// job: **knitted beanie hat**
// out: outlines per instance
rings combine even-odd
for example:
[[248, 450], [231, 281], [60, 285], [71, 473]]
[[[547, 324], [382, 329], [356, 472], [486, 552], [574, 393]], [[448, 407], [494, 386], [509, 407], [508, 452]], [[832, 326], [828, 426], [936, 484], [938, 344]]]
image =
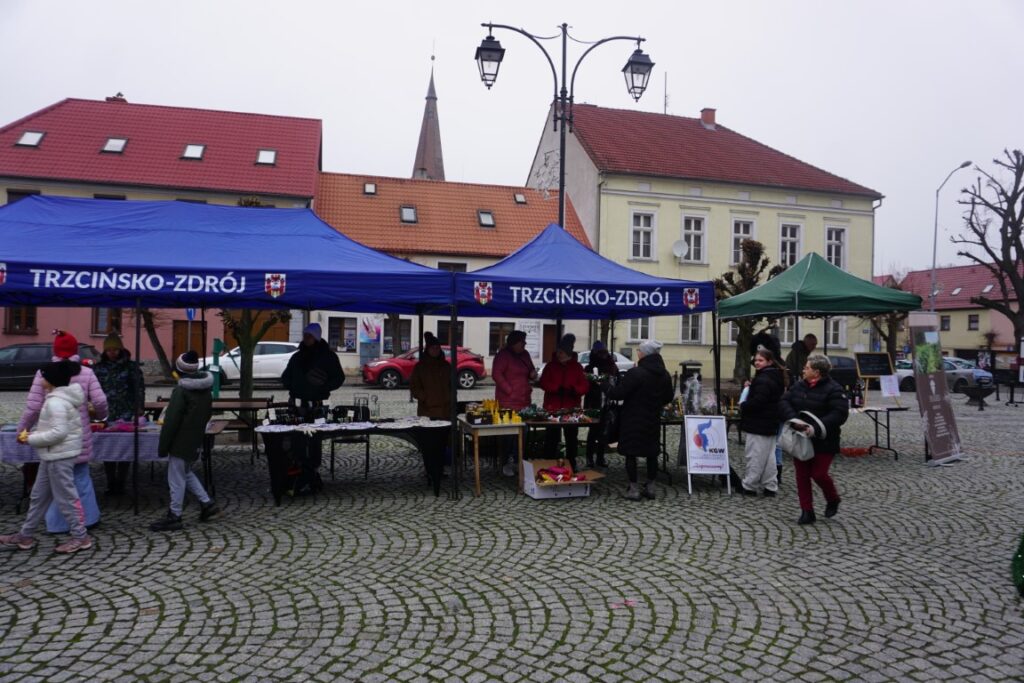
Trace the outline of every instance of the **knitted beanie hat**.
[[660, 341], [653, 340], [646, 340], [639, 345], [638, 350], [646, 356], [659, 353], [663, 345]]
[[53, 355], [63, 359], [66, 359], [78, 354], [78, 341], [74, 336], [61, 330], [57, 330], [53, 346]]
[[72, 377], [76, 375], [80, 372], [80, 364], [66, 360], [61, 361], [48, 363], [41, 368], [40, 372], [43, 378], [50, 384], [55, 387], [61, 387], [68, 386]]
[[312, 336], [316, 341], [320, 341], [322, 338], [322, 326], [318, 323], [314, 322], [306, 326], [303, 331], [303, 335], [308, 334]]
[[104, 340], [103, 345], [103, 351], [114, 350], [122, 350], [124, 347], [121, 339], [115, 332], [111, 332]]
[[177, 358], [176, 363], [176, 367], [178, 371], [184, 374], [191, 374], [196, 373], [199, 369], [199, 359], [197, 353], [192, 350], [188, 350]]

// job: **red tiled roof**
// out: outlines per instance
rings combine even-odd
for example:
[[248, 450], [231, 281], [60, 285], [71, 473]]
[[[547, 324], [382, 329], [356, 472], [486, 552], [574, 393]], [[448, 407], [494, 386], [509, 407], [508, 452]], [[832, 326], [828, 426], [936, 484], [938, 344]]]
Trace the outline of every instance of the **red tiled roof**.
[[597, 167], [603, 171], [624, 174], [725, 182], [801, 190], [806, 190], [881, 198], [878, 192], [822, 170], [717, 124], [710, 130], [699, 119], [652, 113], [604, 108], [578, 103], [574, 108], [574, 132]]
[[[938, 290], [935, 306], [936, 310], [975, 308], [981, 308], [970, 301], [971, 297], [982, 296], [992, 299], [998, 299], [1002, 296], [998, 281], [988, 269], [978, 264], [940, 268], [936, 268], [936, 283]], [[900, 289], [920, 295], [927, 306], [931, 289], [931, 269], [908, 272], [901, 284]], [[989, 292], [982, 291], [988, 284], [992, 286]]]
[[[533, 238], [551, 223], [557, 222], [558, 209], [557, 192], [548, 193], [530, 188], [331, 173], [321, 173], [319, 187], [314, 203], [314, 210], [322, 219], [350, 238], [376, 249], [398, 255], [425, 253], [503, 258]], [[587, 246], [591, 246], [570, 201], [566, 203], [566, 220], [570, 234]], [[413, 224], [400, 222], [400, 209], [403, 205], [416, 207], [418, 223]], [[493, 211], [495, 227], [488, 228], [480, 226], [478, 210]], [[376, 195], [365, 195], [363, 185], [368, 182], [376, 184]], [[517, 204], [513, 198], [516, 192], [525, 196], [526, 204]]]
[[[103, 101], [66, 99], [0, 128], [0, 175], [23, 178], [285, 196], [311, 197], [315, 194], [321, 147], [321, 121], [310, 119], [187, 108], [134, 104], [123, 101]], [[45, 133], [39, 147], [23, 147], [16, 144], [25, 130]], [[129, 139], [122, 154], [100, 152], [110, 136]], [[205, 144], [203, 160], [181, 160], [186, 144]], [[277, 152], [275, 165], [256, 165], [259, 149], [273, 149]]]

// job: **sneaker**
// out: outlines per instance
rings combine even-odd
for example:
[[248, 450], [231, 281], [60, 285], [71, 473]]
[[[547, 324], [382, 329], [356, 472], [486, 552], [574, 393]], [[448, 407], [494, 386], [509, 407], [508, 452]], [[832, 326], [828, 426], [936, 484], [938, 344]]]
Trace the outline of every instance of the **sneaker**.
[[220, 516], [223, 513], [212, 499], [205, 504], [201, 503], [201, 508], [199, 518], [201, 522], [206, 522]]
[[775, 497], [777, 494], [777, 492], [772, 490], [766, 489], [763, 492], [763, 496], [766, 497]]
[[93, 544], [93, 539], [87, 535], [80, 538], [72, 538], [64, 543], [59, 545], [55, 548], [55, 552], [63, 554], [71, 554], [81, 550], [85, 550], [91, 548]]
[[19, 532], [12, 534], [4, 535], [0, 536], [0, 545], [7, 546], [13, 546], [20, 550], [29, 550], [36, 546], [37, 542], [36, 539], [30, 536], [25, 536]]
[[175, 531], [183, 529], [183, 524], [180, 516], [175, 515], [169, 511], [168, 512], [165, 517], [150, 524], [150, 531]]

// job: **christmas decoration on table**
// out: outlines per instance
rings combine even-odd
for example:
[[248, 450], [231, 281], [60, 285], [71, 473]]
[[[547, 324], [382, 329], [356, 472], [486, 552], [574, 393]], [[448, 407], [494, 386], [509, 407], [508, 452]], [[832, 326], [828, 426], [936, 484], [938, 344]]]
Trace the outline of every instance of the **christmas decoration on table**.
[[548, 417], [548, 413], [544, 409], [533, 404], [524, 408], [519, 411], [519, 415], [522, 420], [533, 421], [546, 420]]
[[536, 476], [536, 480], [538, 484], [568, 483], [583, 482], [587, 481], [585, 474], [573, 474], [571, 468], [560, 466], [553, 466], [538, 470]]

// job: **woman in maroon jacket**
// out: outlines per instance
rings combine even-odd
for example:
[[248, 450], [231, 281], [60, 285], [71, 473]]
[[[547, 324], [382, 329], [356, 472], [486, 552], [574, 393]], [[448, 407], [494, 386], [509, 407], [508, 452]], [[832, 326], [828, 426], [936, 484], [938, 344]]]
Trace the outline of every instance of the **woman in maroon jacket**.
[[[582, 399], [589, 389], [589, 383], [573, 349], [576, 337], [570, 333], [563, 336], [558, 345], [552, 361], [545, 366], [539, 383], [544, 392], [544, 409], [550, 412], [579, 407]], [[558, 448], [561, 438], [561, 431], [565, 432], [566, 456], [572, 469], [576, 470], [576, 457], [578, 445], [578, 426], [567, 424], [563, 426], [547, 428], [545, 439], [545, 457], [551, 459], [558, 458]]]

